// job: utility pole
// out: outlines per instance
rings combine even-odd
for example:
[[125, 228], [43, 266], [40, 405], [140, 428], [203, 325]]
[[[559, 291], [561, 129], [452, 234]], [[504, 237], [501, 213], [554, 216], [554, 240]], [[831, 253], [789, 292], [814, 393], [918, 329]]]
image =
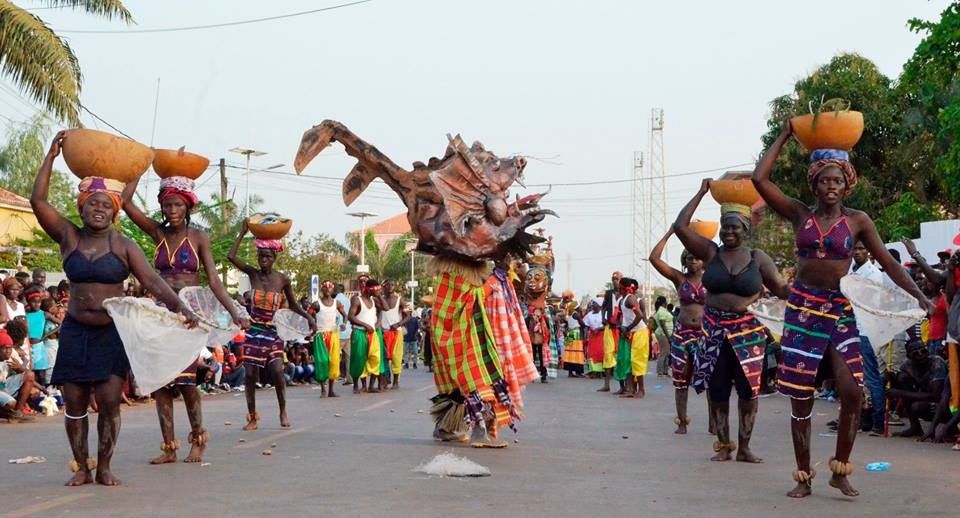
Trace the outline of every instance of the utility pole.
[[[228, 228], [226, 204], [227, 192], [227, 184], [225, 159], [220, 157], [219, 162], [220, 186], [220, 199], [221, 235], [226, 236]], [[227, 268], [224, 268], [221, 273], [221, 279], [224, 286], [227, 286]]]
[[[649, 164], [646, 171], [647, 190], [646, 211], [646, 239], [645, 254], [649, 252], [655, 242], [666, 232], [667, 224], [665, 190], [665, 173], [663, 135], [664, 125], [664, 109], [654, 107], [651, 111], [650, 125]], [[648, 260], [644, 266], [644, 283], [643, 290], [647, 309], [652, 306], [652, 268]]]

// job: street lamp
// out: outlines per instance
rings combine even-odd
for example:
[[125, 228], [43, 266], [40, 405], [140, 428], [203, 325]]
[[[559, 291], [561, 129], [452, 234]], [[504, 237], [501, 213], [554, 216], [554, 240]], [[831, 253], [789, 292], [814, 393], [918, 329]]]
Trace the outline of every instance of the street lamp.
[[269, 153], [250, 148], [236, 147], [229, 150], [231, 152], [237, 153], [246, 156], [246, 169], [245, 174], [246, 178], [245, 182], [246, 196], [246, 204], [245, 208], [246, 216], [250, 216], [250, 200], [249, 187], [250, 165], [250, 156], [260, 157]]
[[410, 281], [406, 284], [410, 289], [410, 298], [411, 308], [415, 303], [415, 292], [418, 285], [415, 276], [415, 259], [417, 239], [405, 239], [405, 242], [412, 245], [409, 252], [410, 254]]
[[370, 212], [354, 212], [346, 214], [350, 216], [360, 218], [361, 222], [361, 227], [359, 236], [360, 262], [356, 269], [357, 272], [362, 274], [369, 273], [369, 267], [365, 262], [365, 219], [368, 217], [375, 217], [379, 214]]

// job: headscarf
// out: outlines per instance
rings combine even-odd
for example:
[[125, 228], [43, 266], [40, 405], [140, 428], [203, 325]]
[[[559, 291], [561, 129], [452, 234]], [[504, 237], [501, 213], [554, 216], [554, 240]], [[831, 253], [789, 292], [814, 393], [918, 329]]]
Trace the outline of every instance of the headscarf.
[[6, 329], [0, 329], [0, 347], [9, 347], [13, 345], [12, 339], [7, 332]]
[[321, 286], [327, 288], [334, 288], [335, 286], [334, 282], [329, 280], [325, 280], [321, 282]]
[[752, 222], [751, 218], [752, 214], [752, 208], [746, 205], [733, 203], [725, 203], [721, 205], [721, 218], [728, 216], [732, 216], [737, 218], [745, 228], [747, 234], [750, 234], [752, 227]]
[[6, 291], [6, 289], [12, 286], [21, 286], [20, 282], [13, 276], [10, 276], [3, 280], [2, 287], [3, 290]]
[[254, 244], [256, 248], [261, 249], [275, 250], [278, 253], [283, 252], [284, 248], [282, 242], [279, 240], [273, 240], [255, 239]]
[[827, 168], [832, 166], [840, 169], [843, 174], [847, 185], [845, 194], [851, 194], [858, 181], [858, 174], [849, 160], [849, 153], [843, 150], [831, 149], [819, 149], [812, 152], [810, 157], [811, 163], [808, 168], [807, 177], [807, 181], [810, 188], [813, 192], [819, 174]]
[[622, 287], [624, 292], [629, 295], [634, 293], [638, 290], [639, 286], [637, 281], [631, 278], [624, 277], [619, 281], [619, 285]]
[[78, 212], [82, 212], [83, 206], [92, 195], [98, 193], [104, 193], [109, 197], [114, 207], [115, 211], [113, 223], [117, 223], [119, 220], [120, 212], [122, 208], [122, 201], [120, 196], [125, 185], [123, 182], [107, 178], [89, 176], [81, 180], [78, 189], [80, 193], [77, 200], [77, 204]]
[[158, 195], [158, 201], [162, 203], [163, 200], [172, 196], [177, 196], [181, 198], [187, 206], [187, 210], [190, 211], [199, 203], [198, 199], [194, 193], [194, 182], [189, 178], [176, 176], [161, 179], [160, 184], [160, 189]]

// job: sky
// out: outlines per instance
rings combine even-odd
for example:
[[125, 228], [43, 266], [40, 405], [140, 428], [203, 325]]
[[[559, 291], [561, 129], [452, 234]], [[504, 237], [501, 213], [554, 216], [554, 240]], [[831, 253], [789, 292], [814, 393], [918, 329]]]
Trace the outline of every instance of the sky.
[[[84, 78], [81, 102], [104, 120], [141, 142], [167, 148], [180, 147], [242, 167], [243, 157], [228, 151], [237, 146], [266, 151], [268, 155], [252, 159], [252, 168], [278, 168], [249, 175], [250, 191], [265, 198], [264, 208], [289, 216], [306, 235], [324, 233], [340, 240], [360, 223], [346, 212], [369, 211], [386, 218], [406, 210], [396, 196], [378, 180], [349, 209], [342, 203], [340, 180], [355, 163], [336, 143], [315, 159], [299, 178], [290, 174], [302, 132], [325, 119], [338, 120], [403, 166], [444, 154], [447, 133], [460, 133], [468, 143], [477, 140], [501, 156], [518, 153], [531, 157], [525, 172], [526, 184], [555, 184], [541, 205], [559, 214], [542, 224], [553, 240], [557, 263], [553, 290], [573, 289], [578, 295], [597, 292], [615, 269], [642, 279], [642, 269], [633, 265], [631, 182], [570, 186], [562, 183], [631, 179], [634, 151], [648, 152], [650, 109], [664, 109], [664, 163], [667, 176], [709, 170], [713, 172], [666, 178], [667, 221], [671, 222], [705, 177], [718, 176], [731, 165], [752, 163], [759, 155], [771, 99], [790, 92], [794, 83], [841, 52], [856, 52], [874, 61], [883, 73], [895, 79], [921, 38], [905, 28], [909, 18], [937, 19], [948, 1], [895, 0], [690, 2], [523, 0], [381, 0], [297, 17], [203, 30], [127, 34], [70, 32], [175, 28], [269, 17], [342, 4], [349, 0], [259, 2], [243, 0], [126, 0], [137, 24], [130, 27], [68, 10], [40, 9], [33, 11], [68, 40], [79, 59]], [[0, 88], [0, 116], [24, 120], [35, 110], [8, 88]], [[229, 168], [229, 193], [240, 200], [247, 194], [244, 170]], [[219, 186], [213, 169], [198, 181], [204, 200]], [[706, 198], [696, 217], [715, 221], [719, 207]], [[668, 246], [668, 260], [677, 265], [681, 247], [674, 237]], [[86, 127], [113, 131], [85, 113], [81, 119]], [[41, 4], [18, 0], [23, 8]]]

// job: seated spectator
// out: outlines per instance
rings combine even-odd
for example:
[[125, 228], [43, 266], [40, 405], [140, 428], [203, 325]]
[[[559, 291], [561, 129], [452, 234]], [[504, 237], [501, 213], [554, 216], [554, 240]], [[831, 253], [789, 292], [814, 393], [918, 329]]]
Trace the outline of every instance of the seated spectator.
[[28, 422], [33, 421], [33, 417], [24, 415], [23, 410], [26, 403], [31, 395], [35, 396], [40, 394], [34, 394], [34, 374], [21, 361], [19, 356], [14, 347], [14, 340], [22, 341], [26, 331], [25, 327], [17, 321], [9, 322], [6, 329], [0, 329], [0, 417], [5, 418], [12, 422]]
[[[887, 391], [888, 398], [899, 398], [902, 403], [903, 413], [909, 420], [909, 426], [904, 430], [893, 435], [900, 437], [919, 437], [925, 434], [919, 420], [933, 420], [937, 405], [949, 404], [949, 400], [943, 398], [947, 369], [946, 362], [938, 356], [931, 356], [925, 344], [915, 339], [906, 345], [907, 358], [896, 375], [890, 376], [892, 388]], [[937, 422], [931, 422], [931, 437], [936, 428]]]
[[234, 347], [224, 347], [223, 374], [221, 378], [221, 388], [228, 390], [232, 390], [244, 386], [245, 372], [245, 367], [234, 352]]

